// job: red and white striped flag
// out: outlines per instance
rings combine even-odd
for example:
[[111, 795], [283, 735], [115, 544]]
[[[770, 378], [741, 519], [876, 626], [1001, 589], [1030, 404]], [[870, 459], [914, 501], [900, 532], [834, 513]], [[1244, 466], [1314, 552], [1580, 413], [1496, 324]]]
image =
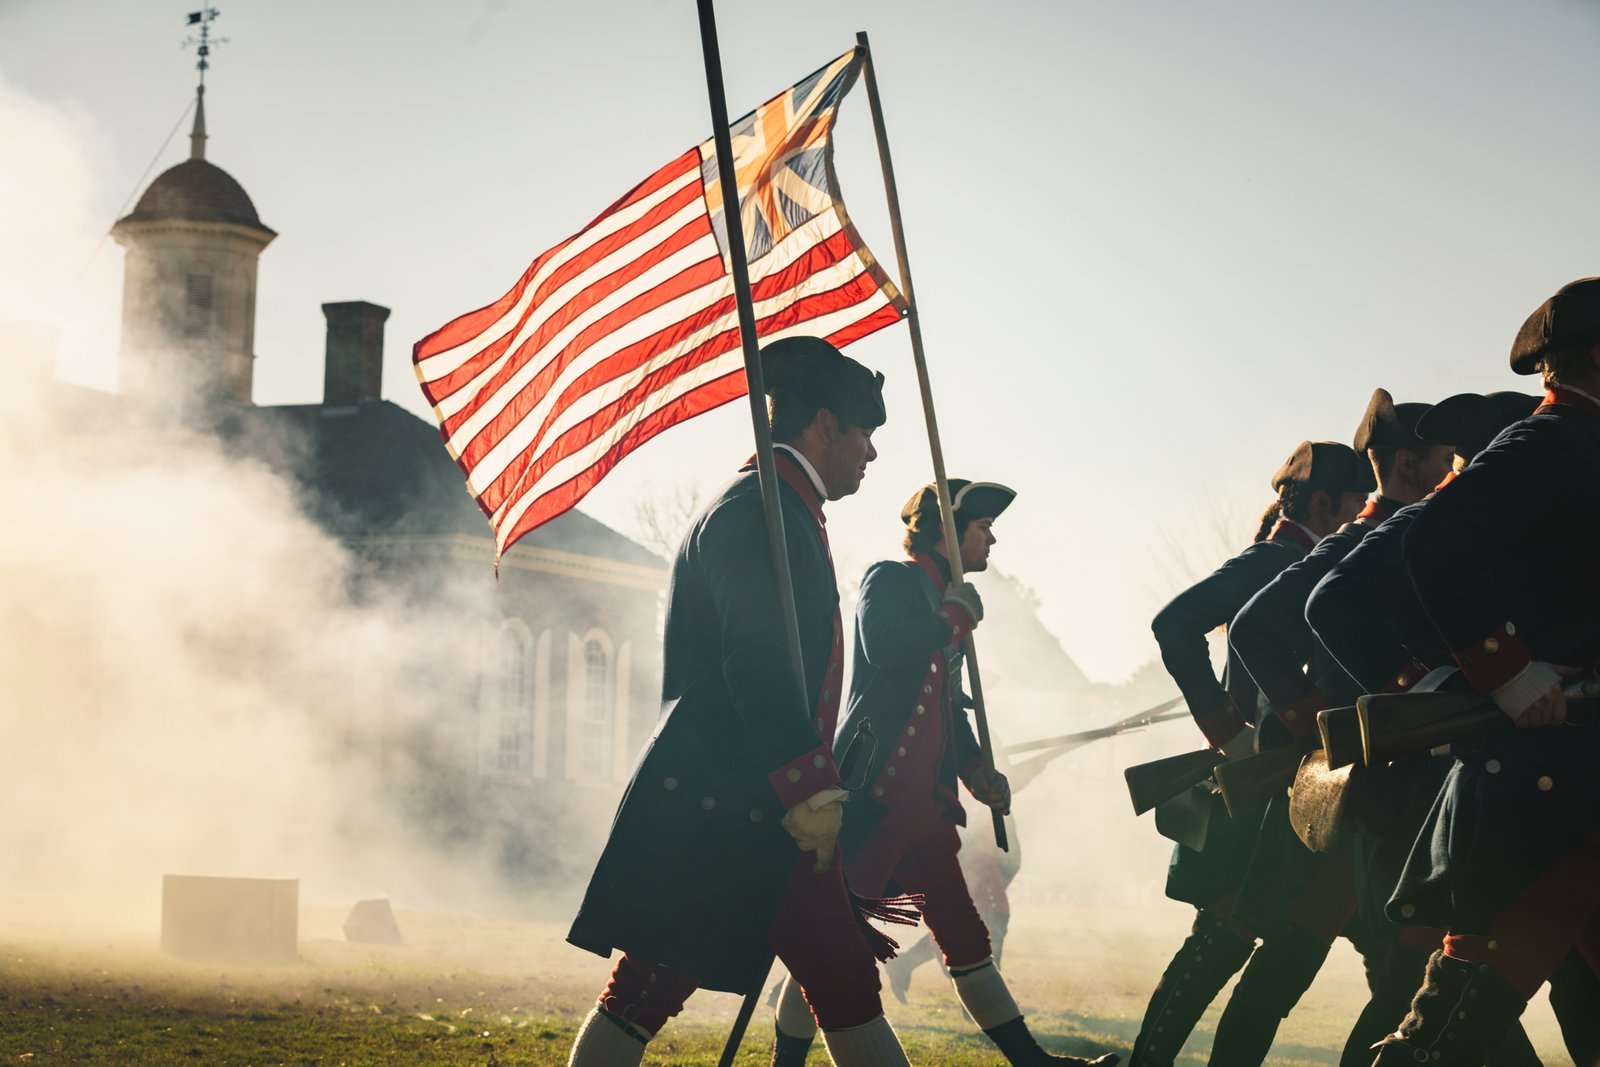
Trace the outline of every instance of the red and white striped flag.
[[[622, 457], [669, 426], [746, 394], [714, 144], [708, 140], [655, 172], [578, 233], [536, 258], [509, 292], [493, 304], [453, 320], [414, 345], [414, 365], [445, 442], [495, 533], [497, 561], [522, 535], [575, 505]], [[902, 318], [905, 301], [860, 238], [837, 191], [831, 131], [838, 105], [861, 71], [862, 54], [853, 49], [731, 126], [758, 332], [763, 342], [792, 334], [818, 335], [841, 347]]]

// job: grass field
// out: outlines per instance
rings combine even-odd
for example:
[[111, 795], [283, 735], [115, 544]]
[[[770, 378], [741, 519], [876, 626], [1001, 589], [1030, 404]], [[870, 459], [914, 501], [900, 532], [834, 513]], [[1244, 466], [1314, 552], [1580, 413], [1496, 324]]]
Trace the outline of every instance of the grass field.
[[[339, 932], [344, 907], [303, 908], [299, 965], [254, 971], [178, 962], [162, 955], [151, 937], [47, 933], [20, 908], [0, 918], [0, 1065], [318, 1065], [413, 1064], [499, 1066], [564, 1064], [572, 1033], [603, 981], [609, 965], [562, 943], [564, 924], [399, 910], [405, 945], [390, 947], [347, 945]], [[1190, 920], [1184, 909], [1094, 910], [1035, 906], [1013, 918], [1005, 971], [1032, 1024], [1055, 1051], [1127, 1050], [1151, 988]], [[1364, 999], [1359, 962], [1342, 944], [1304, 1001], [1281, 1029], [1272, 1064], [1334, 1064], [1351, 1018]], [[931, 965], [918, 973], [908, 1007], [889, 1002], [889, 1015], [918, 1065], [999, 1064], [999, 1056], [968, 1026], [943, 978]], [[647, 1064], [713, 1065], [738, 1003], [730, 995], [702, 993], [649, 1047]], [[1540, 1002], [1527, 1014], [1530, 1032], [1548, 1067], [1566, 1064], [1548, 1009]], [[738, 1062], [763, 1066], [769, 1059], [770, 1015], [761, 1012]], [[1183, 1064], [1203, 1065], [1221, 999], [1189, 1042]], [[819, 1043], [810, 1063], [827, 1063]]]

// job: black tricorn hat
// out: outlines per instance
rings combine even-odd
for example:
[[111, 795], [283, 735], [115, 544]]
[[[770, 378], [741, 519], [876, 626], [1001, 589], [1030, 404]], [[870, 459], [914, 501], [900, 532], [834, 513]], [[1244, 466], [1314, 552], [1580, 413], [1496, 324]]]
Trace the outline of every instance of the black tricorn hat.
[[1387, 389], [1378, 388], [1373, 394], [1353, 442], [1354, 450], [1361, 454], [1375, 447], [1417, 448], [1425, 445], [1416, 432], [1417, 421], [1429, 410], [1430, 405], [1421, 403], [1408, 403], [1396, 404]]
[[1549, 353], [1573, 345], [1588, 345], [1600, 340], [1600, 276], [1570, 282], [1537, 308], [1520, 328], [1511, 348], [1510, 365], [1515, 373], [1525, 375], [1536, 373], [1543, 357]]
[[882, 392], [884, 377], [843, 354], [828, 341], [813, 336], [793, 336], [772, 341], [761, 349], [761, 358], [766, 391], [786, 390], [832, 412], [845, 423], [873, 430], [887, 421]]
[[1272, 478], [1273, 491], [1281, 491], [1286, 485], [1298, 484], [1314, 490], [1319, 489], [1335, 494], [1350, 492], [1369, 493], [1376, 488], [1376, 480], [1369, 461], [1349, 446], [1333, 441], [1303, 442], [1298, 446]]
[[1417, 424], [1417, 432], [1424, 440], [1452, 445], [1459, 454], [1469, 458], [1481, 451], [1506, 427], [1530, 415], [1541, 401], [1540, 397], [1513, 391], [1504, 391], [1488, 394], [1464, 393], [1451, 396], [1434, 405]]
[[[971, 481], [951, 478], [948, 482], [953, 510], [958, 530], [963, 523], [982, 518], [997, 518], [1010, 504], [1016, 496], [1016, 491], [998, 483]], [[935, 486], [931, 483], [921, 487], [913, 494], [902, 508], [901, 517], [906, 526], [915, 530], [940, 529], [938, 500]]]

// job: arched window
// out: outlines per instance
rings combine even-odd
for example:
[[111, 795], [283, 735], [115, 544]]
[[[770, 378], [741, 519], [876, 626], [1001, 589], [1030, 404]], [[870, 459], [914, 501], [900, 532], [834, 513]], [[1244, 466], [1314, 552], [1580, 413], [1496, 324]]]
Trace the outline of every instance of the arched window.
[[609, 649], [599, 639], [591, 638], [583, 646], [584, 684], [581, 718], [582, 742], [582, 777], [603, 781], [611, 777], [614, 720], [613, 675]]
[[533, 643], [526, 627], [516, 620], [508, 620], [500, 627], [484, 683], [483, 713], [488, 745], [485, 755], [486, 768], [497, 773], [530, 774], [533, 759], [534, 693]]

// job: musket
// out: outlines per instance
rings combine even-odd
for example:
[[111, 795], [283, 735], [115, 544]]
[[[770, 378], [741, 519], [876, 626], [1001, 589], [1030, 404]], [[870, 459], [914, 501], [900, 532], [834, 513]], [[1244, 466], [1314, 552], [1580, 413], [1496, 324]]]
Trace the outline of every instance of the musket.
[[1362, 746], [1359, 713], [1356, 706], [1323, 709], [1317, 715], [1317, 725], [1329, 769], [1336, 769], [1360, 762], [1362, 758]]
[[1184, 792], [1208, 778], [1218, 764], [1224, 761], [1224, 757], [1214, 749], [1206, 748], [1125, 768], [1124, 775], [1136, 815], [1142, 814], [1167, 800]]
[[1009, 757], [1037, 750], [1064, 747], [1069, 749], [1088, 742], [1140, 729], [1153, 724], [1188, 717], [1187, 710], [1169, 711], [1183, 701], [1180, 695], [1108, 726], [1004, 746], [1001, 751]]
[[[1375, 694], [1361, 697], [1357, 702], [1364, 762], [1368, 767], [1382, 765], [1414, 753], [1439, 751], [1467, 737], [1498, 728], [1512, 728], [1509, 718], [1487, 697], [1476, 693], [1424, 693]], [[1567, 681], [1562, 688], [1568, 703], [1592, 704], [1600, 700], [1600, 679], [1588, 678]]]
[[1229, 812], [1234, 815], [1263, 805], [1272, 795], [1287, 792], [1304, 757], [1320, 747], [1320, 737], [1309, 735], [1289, 744], [1217, 765], [1214, 773]]

